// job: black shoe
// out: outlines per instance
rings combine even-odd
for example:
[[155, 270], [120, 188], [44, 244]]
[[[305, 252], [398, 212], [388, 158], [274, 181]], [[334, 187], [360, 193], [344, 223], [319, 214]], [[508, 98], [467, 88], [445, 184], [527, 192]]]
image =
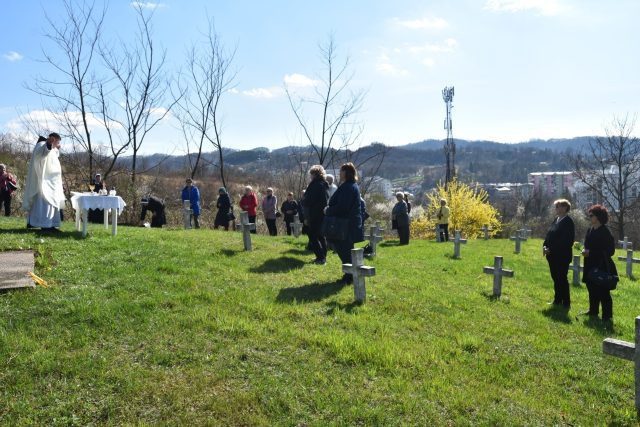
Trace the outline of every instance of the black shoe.
[[29, 223], [28, 222], [26, 228], [28, 229], [32, 229], [36, 227], [33, 226]]

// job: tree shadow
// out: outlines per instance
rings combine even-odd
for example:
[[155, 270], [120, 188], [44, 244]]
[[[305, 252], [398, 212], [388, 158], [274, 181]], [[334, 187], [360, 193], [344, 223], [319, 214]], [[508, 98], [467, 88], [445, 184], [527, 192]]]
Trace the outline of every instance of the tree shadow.
[[294, 270], [302, 268], [305, 264], [304, 262], [296, 258], [284, 256], [283, 257], [266, 260], [262, 265], [255, 267], [250, 268], [249, 272], [256, 273], [285, 273]]
[[572, 323], [572, 319], [569, 315], [569, 310], [563, 307], [552, 306], [541, 311], [544, 316], [555, 322], [570, 324]]
[[336, 294], [342, 290], [347, 285], [343, 281], [339, 280], [338, 281], [326, 283], [314, 283], [298, 287], [293, 287], [281, 289], [276, 299], [279, 303], [307, 303], [320, 301]]
[[348, 304], [344, 304], [337, 302], [333, 301], [326, 304], [327, 308], [326, 315], [333, 315], [336, 310], [345, 312], [350, 314], [354, 312], [356, 308], [361, 306], [364, 304], [354, 301]]

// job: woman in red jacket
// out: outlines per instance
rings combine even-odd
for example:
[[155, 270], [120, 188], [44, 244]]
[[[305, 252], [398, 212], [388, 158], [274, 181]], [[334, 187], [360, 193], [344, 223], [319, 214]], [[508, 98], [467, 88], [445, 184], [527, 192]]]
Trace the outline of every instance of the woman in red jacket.
[[[254, 223], [255, 225], [257, 213], [256, 211], [258, 204], [257, 196], [255, 194], [251, 186], [246, 186], [242, 197], [239, 203], [240, 208], [248, 213], [249, 219], [249, 223]], [[256, 234], [255, 229], [250, 232]]]

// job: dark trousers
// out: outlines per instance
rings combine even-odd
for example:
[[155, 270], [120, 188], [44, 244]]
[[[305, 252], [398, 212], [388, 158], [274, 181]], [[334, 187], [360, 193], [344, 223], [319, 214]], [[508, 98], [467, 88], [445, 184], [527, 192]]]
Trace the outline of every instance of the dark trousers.
[[325, 260], [327, 255], [327, 242], [325, 237], [321, 233], [319, 228], [309, 227], [308, 231], [308, 235], [310, 247], [313, 252], [318, 260]]
[[1, 209], [4, 204], [4, 215], [6, 216], [10, 216], [11, 206], [11, 196], [8, 192], [4, 191], [0, 191], [0, 207]]
[[[249, 223], [255, 224], [256, 222], [256, 216], [252, 216], [248, 215]], [[250, 233], [255, 234], [257, 234], [257, 229], [253, 229], [255, 230], [251, 230]]]
[[612, 304], [612, 298], [610, 292], [610, 290], [587, 282], [587, 286], [589, 297], [589, 313], [593, 315], [598, 315], [599, 311], [599, 306], [602, 305], [602, 319], [605, 320], [611, 319], [613, 315]]
[[570, 307], [570, 290], [569, 283], [567, 278], [570, 261], [562, 259], [558, 259], [551, 257], [547, 257], [551, 276], [554, 283], [554, 297], [553, 304], [561, 304], [566, 307]]
[[332, 241], [333, 246], [335, 251], [338, 255], [343, 265], [346, 263], [350, 264], [352, 262], [351, 257], [351, 251], [354, 247], [354, 242], [350, 239], [339, 241]]
[[409, 244], [409, 240], [410, 234], [409, 226], [408, 225], [406, 226], [398, 226], [397, 229], [398, 234], [401, 246], [402, 245], [407, 245]]
[[441, 224], [439, 225], [440, 229], [441, 241], [444, 242], [449, 241], [449, 233], [448, 228], [449, 230], [449, 225], [447, 224]]
[[285, 221], [286, 231], [287, 235], [290, 236], [292, 235], [292, 230], [291, 225], [292, 221]]
[[[199, 220], [199, 215], [192, 214], [190, 223], [192, 222], [194, 227], [197, 229], [201, 228], [200, 227]], [[228, 224], [226, 228], [227, 230], [228, 228]]]
[[277, 236], [277, 230], [276, 219], [265, 219], [266, 223], [269, 233], [269, 235], [273, 236]]

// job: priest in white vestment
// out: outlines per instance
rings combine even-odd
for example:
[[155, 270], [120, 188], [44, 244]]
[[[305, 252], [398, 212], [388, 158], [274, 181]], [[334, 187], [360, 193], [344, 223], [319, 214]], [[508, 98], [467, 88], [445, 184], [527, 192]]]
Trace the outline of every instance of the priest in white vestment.
[[61, 220], [60, 210], [64, 208], [65, 198], [62, 182], [62, 171], [59, 159], [60, 137], [57, 133], [51, 133], [47, 139], [40, 137], [33, 151], [29, 166], [23, 201], [23, 209], [28, 212], [28, 227], [38, 227], [44, 229], [54, 229], [60, 226]]

